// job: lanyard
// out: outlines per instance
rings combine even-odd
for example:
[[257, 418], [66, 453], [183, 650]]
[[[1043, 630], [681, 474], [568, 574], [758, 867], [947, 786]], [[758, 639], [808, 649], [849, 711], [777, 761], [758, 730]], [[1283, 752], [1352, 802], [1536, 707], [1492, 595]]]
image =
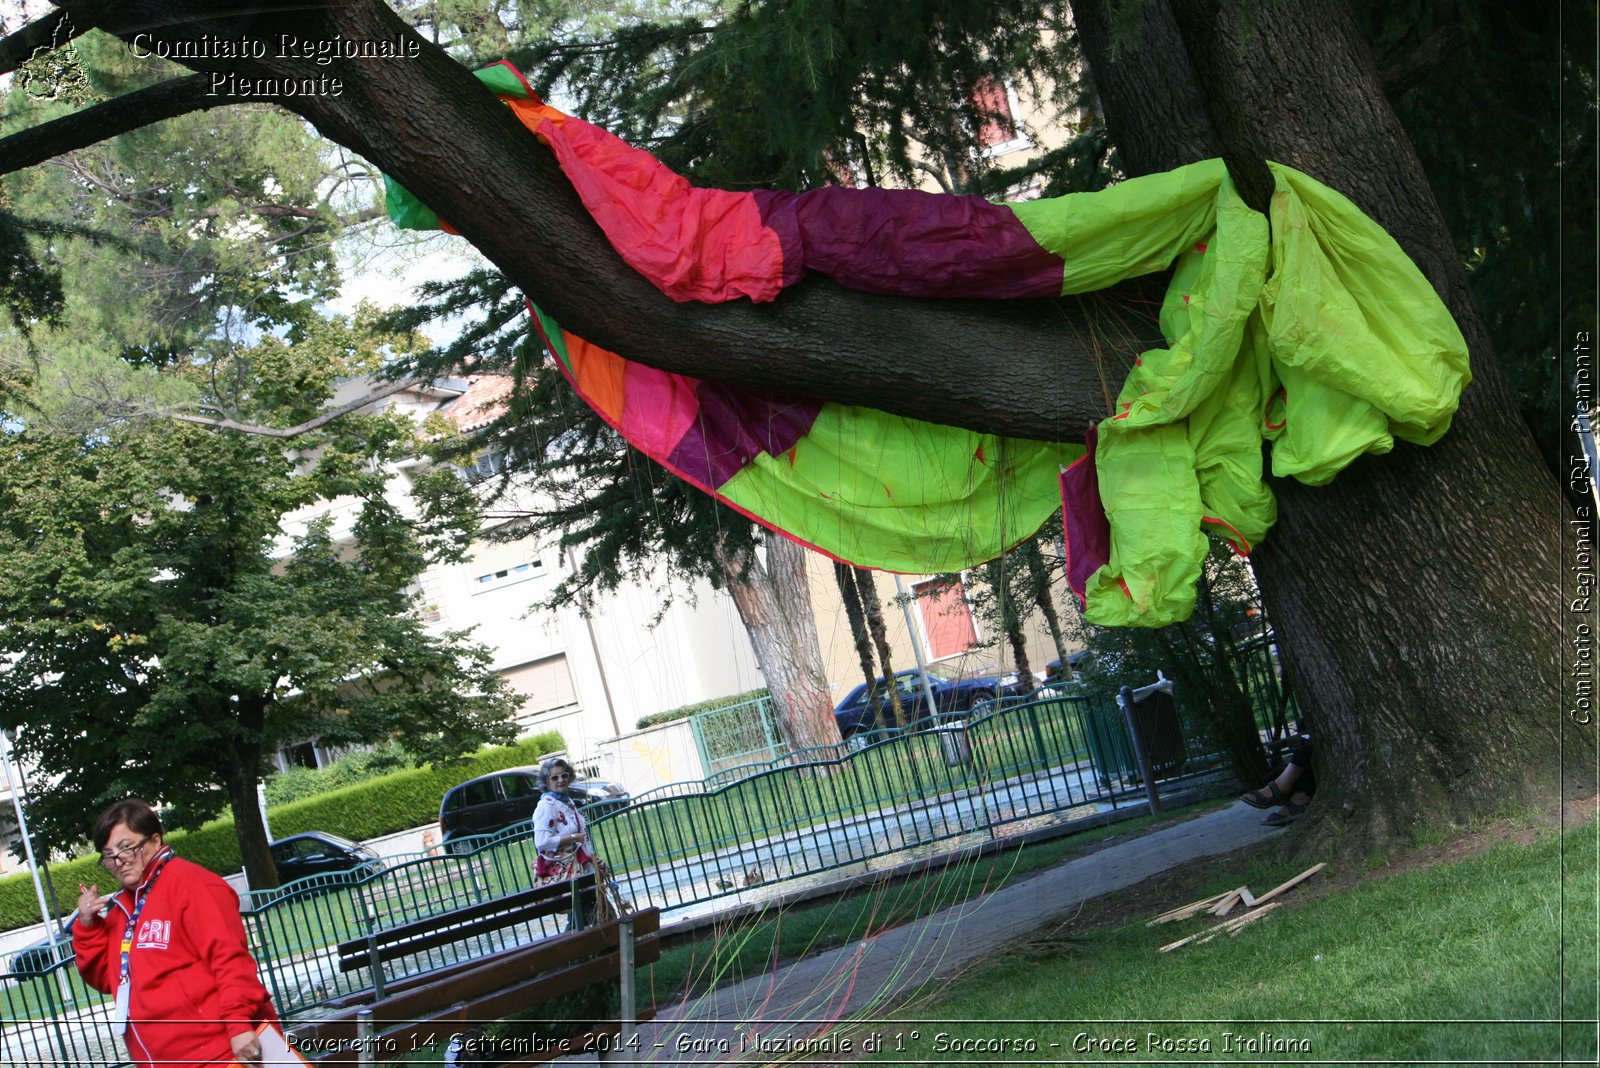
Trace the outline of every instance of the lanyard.
[[130, 957], [137, 921], [154, 886], [167, 861], [173, 856], [172, 849], [166, 848], [157, 858], [158, 862], [143, 886], [134, 892], [135, 904], [127, 922], [120, 946], [120, 960], [119, 983], [128, 983], [130, 971]]

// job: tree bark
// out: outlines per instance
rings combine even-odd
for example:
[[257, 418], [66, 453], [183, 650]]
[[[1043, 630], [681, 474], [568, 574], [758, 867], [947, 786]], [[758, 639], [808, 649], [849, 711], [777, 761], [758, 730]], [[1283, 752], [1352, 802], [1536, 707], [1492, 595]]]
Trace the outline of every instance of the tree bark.
[[751, 642], [758, 664], [770, 692], [786, 742], [792, 751], [837, 744], [841, 741], [834, 717], [811, 606], [804, 558], [805, 548], [773, 535], [765, 540], [765, 562], [749, 559], [722, 559], [728, 588]]
[[1035, 604], [1045, 619], [1056, 653], [1065, 672], [1068, 654], [1064, 632], [1059, 613], [1053, 599], [1051, 576], [1036, 539], [1031, 539], [1021, 549], [1028, 572], [1028, 585]]
[[870, 688], [876, 677], [871, 641], [852, 566], [840, 561], [834, 561], [834, 573], [853, 641], [863, 673], [863, 680]]
[[257, 791], [262, 754], [259, 746], [249, 745], [233, 738], [227, 745], [227, 764], [221, 769], [233, 815], [233, 822], [248, 885], [253, 890], [274, 889], [280, 885], [280, 878], [270, 850], [267, 829], [262, 817]]
[[[1546, 804], [1560, 789], [1592, 791], [1594, 729], [1562, 714], [1563, 556], [1574, 551], [1562, 531], [1573, 515], [1541, 464], [1512, 400], [1420, 164], [1386, 97], [1369, 50], [1341, 0], [1296, 0], [1250, 8], [1253, 25], [1241, 26], [1239, 7], [1226, 6], [1216, 19], [1254, 140], [1268, 157], [1297, 167], [1342, 192], [1394, 235], [1447, 302], [1469, 344], [1473, 377], [1450, 432], [1428, 449], [1400, 443], [1389, 456], [1364, 458], [1321, 489], [1275, 479], [1280, 521], [1253, 558], [1266, 606], [1297, 688], [1297, 699], [1315, 728], [1324, 814], [1354, 805], [1367, 844], [1403, 837], [1419, 822], [1462, 822], [1518, 804]], [[1110, 128], [1129, 172], [1142, 174], [1218, 154], [1182, 42], [1165, 3], [1149, 6], [1135, 51], [1113, 62], [1099, 3], [1080, 0], [1073, 7]]]
[[873, 642], [877, 650], [886, 692], [886, 696], [890, 705], [892, 726], [903, 729], [908, 723], [898, 688], [894, 683], [894, 674], [886, 626], [882, 611], [882, 604], [877, 591], [875, 580], [870, 569], [853, 568], [859, 597]]

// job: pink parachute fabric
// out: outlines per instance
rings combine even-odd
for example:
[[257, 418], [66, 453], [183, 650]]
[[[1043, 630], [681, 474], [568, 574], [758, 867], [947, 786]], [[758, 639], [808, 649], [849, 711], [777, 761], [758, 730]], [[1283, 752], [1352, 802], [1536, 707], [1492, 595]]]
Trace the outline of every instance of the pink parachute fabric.
[[[782, 534], [859, 566], [931, 573], [957, 570], [991, 558], [1035, 531], [1058, 502], [1064, 502], [1072, 584], [1096, 623], [1159, 625], [1188, 615], [1209, 528], [1247, 553], [1276, 517], [1261, 469], [1261, 442], [1272, 440], [1274, 472], [1320, 483], [1361, 453], [1386, 451], [1397, 437], [1426, 444], [1444, 432], [1469, 374], [1461, 335], [1427, 282], [1386, 234], [1337, 193], [1277, 163], [1271, 224], [1240, 202], [1220, 161], [1212, 160], [1091, 193], [1001, 206], [973, 197], [878, 189], [733, 192], [693, 187], [648, 154], [543, 103], [507, 63], [478, 74], [546, 145], [619, 255], [666, 294], [678, 301], [773, 300], [810, 270], [864, 291], [912, 296], [1008, 299], [1090, 291], [1142, 273], [1174, 269], [1160, 321], [1169, 347], [1142, 354], [1087, 451], [1072, 445], [986, 435], [866, 409], [660, 372], [589, 343], [536, 312], [545, 343], [581, 396], [634, 445], [683, 477]], [[389, 214], [403, 227], [445, 225], [404, 190], [389, 183]]]

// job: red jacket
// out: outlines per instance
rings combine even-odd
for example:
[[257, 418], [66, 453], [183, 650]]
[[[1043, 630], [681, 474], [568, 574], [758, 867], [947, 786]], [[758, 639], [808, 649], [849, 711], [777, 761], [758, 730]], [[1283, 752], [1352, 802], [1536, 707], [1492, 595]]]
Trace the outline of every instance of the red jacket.
[[[237, 895], [222, 878], [182, 858], [172, 857], [161, 870], [141, 911], [130, 954], [130, 1019], [125, 1038], [131, 1058], [140, 1066], [223, 1064], [233, 1061], [231, 1037], [277, 1017], [249, 953]], [[135, 904], [134, 891], [118, 890], [107, 916], [94, 926], [72, 925], [77, 968], [89, 985], [105, 993], [114, 993], [119, 980], [121, 939]]]

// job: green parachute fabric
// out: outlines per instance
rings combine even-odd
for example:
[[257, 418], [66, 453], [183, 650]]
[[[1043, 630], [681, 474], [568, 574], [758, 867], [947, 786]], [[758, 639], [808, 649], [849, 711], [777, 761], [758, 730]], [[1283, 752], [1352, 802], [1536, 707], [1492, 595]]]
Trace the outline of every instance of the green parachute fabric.
[[[549, 350], [578, 393], [634, 445], [681, 476], [784, 535], [856, 565], [929, 573], [961, 569], [991, 558], [1038, 528], [1055, 498], [1064, 502], [1069, 580], [1095, 623], [1159, 626], [1189, 614], [1209, 529], [1248, 553], [1275, 521], [1274, 501], [1262, 478], [1262, 441], [1272, 441], [1273, 473], [1323, 483], [1361, 453], [1390, 450], [1396, 438], [1427, 445], [1445, 431], [1469, 376], [1465, 342], [1431, 286], [1390, 237], [1342, 196], [1291, 168], [1269, 163], [1276, 182], [1269, 220], [1243, 204], [1218, 159], [1127, 181], [1103, 191], [1006, 205], [912, 190], [825, 188], [798, 194], [776, 191], [733, 192], [692, 187], [648, 154], [542, 102], [508, 64], [479, 74], [551, 152], [622, 259], [676, 301], [774, 300], [809, 271], [822, 272], [853, 289], [925, 297], [1026, 298], [1092, 291], [1140, 274], [1173, 270], [1159, 320], [1168, 346], [1141, 354], [1086, 455], [1072, 445], [982, 435], [863, 408], [660, 372], [579, 338], [536, 309], [535, 322]], [[404, 189], [389, 182], [389, 214], [402, 227], [450, 227]]]

